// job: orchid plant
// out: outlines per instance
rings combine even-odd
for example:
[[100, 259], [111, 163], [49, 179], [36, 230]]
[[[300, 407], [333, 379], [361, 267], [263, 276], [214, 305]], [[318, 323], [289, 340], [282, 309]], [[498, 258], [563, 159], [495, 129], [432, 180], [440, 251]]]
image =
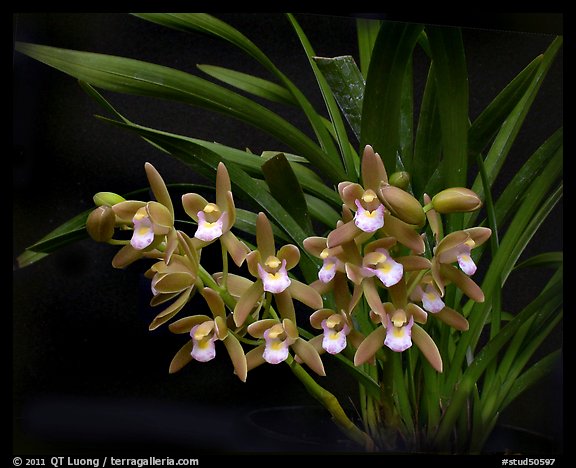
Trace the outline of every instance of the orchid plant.
[[[171, 332], [188, 336], [168, 367], [171, 374], [228, 355], [237, 378], [250, 385], [249, 375], [264, 365], [287, 365], [312, 396], [329, 411], [336, 425], [362, 450], [400, 450], [480, 452], [502, 411], [524, 390], [539, 380], [561, 355], [559, 349], [528, 365], [540, 345], [562, 320], [562, 252], [545, 252], [519, 264], [518, 259], [543, 221], [562, 196], [562, 129], [553, 134], [527, 161], [496, 200], [492, 187], [563, 39], [559, 37], [511, 81], [473, 122], [469, 122], [467, 77], [462, 38], [459, 29], [357, 19], [360, 66], [350, 56], [318, 57], [294, 15], [286, 15], [301, 43], [325, 100], [328, 118], [314, 109], [304, 94], [245, 34], [207, 14], [136, 14], [141, 19], [192, 34], [207, 33], [237, 46], [272, 74], [274, 82], [228, 69], [204, 66], [202, 70], [238, 91], [177, 70], [131, 59], [18, 42], [16, 50], [78, 79], [83, 89], [111, 115], [99, 119], [134, 133], [214, 183], [212, 193], [190, 190], [177, 199], [154, 165], [144, 164], [153, 200], [140, 200], [105, 191], [94, 195], [95, 208], [69, 221], [26, 250], [19, 258], [21, 268], [37, 261], [55, 249], [88, 235], [94, 240], [120, 247], [111, 260], [115, 269], [139, 262], [146, 265], [152, 305], [161, 310], [150, 324], [150, 331], [166, 324]], [[141, 126], [120, 113], [96, 88], [179, 101], [228, 114], [266, 131], [292, 149], [293, 153], [265, 152], [261, 156], [227, 146]], [[504, 313], [500, 295], [512, 271], [527, 265], [552, 267], [556, 271], [522, 310]], [[346, 410], [323, 383], [325, 359], [335, 359], [358, 383], [359, 418]], [[430, 59], [417, 129], [413, 130], [412, 54], [421, 47]], [[255, 99], [294, 105], [304, 113], [316, 135], [316, 142]], [[203, 259], [203, 250], [219, 244], [223, 259], [218, 270]], [[236, 197], [254, 209], [236, 208]], [[190, 302], [197, 292], [206, 307]], [[187, 217], [177, 218], [181, 207]]]

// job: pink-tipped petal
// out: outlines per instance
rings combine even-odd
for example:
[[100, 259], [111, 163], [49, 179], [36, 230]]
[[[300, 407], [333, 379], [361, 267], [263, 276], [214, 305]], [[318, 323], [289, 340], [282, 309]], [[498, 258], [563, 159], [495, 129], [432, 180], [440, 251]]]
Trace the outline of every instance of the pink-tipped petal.
[[477, 268], [469, 253], [463, 253], [459, 255], [458, 254], [457, 259], [460, 269], [469, 276], [472, 276], [476, 272]]
[[387, 347], [396, 352], [402, 352], [411, 347], [412, 345], [411, 333], [414, 323], [413, 316], [408, 323], [400, 327], [395, 326], [387, 315], [387, 317], [386, 336], [384, 343]]
[[355, 201], [357, 209], [354, 219], [354, 223], [361, 231], [371, 233], [376, 231], [384, 226], [384, 205], [379, 205], [377, 209], [370, 211], [363, 208], [359, 200]]

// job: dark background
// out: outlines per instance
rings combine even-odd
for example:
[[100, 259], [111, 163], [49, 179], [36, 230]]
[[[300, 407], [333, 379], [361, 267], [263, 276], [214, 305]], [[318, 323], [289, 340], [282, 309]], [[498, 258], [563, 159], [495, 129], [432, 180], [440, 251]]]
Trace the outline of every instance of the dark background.
[[[15, 454], [103, 453], [107, 450], [135, 450], [243, 451], [263, 448], [244, 418], [249, 411], [274, 405], [315, 404], [286, 366], [267, 366], [251, 371], [245, 385], [236, 378], [222, 346], [218, 359], [206, 364], [192, 363], [176, 375], [168, 375], [168, 363], [187, 337], [172, 335], [165, 330], [147, 331], [155, 312], [147, 306], [149, 285], [142, 275], [145, 268], [141, 263], [124, 270], [113, 270], [109, 262], [117, 249], [85, 240], [66, 248], [23, 270], [14, 269], [12, 346], [13, 366], [13, 450]], [[68, 219], [92, 206], [92, 195], [99, 191], [127, 192], [147, 186], [143, 163], [152, 162], [168, 183], [200, 181], [194, 174], [130, 133], [105, 124], [92, 117], [102, 111], [79, 87], [74, 79], [15, 52], [13, 92], [13, 262], [25, 248]], [[15, 40], [136, 58], [201, 75], [195, 64], [219, 65], [271, 79], [259, 65], [231, 45], [210, 37], [173, 31], [124, 14], [16, 14], [13, 18]], [[445, 24], [476, 26], [463, 30], [470, 78], [470, 118], [474, 118], [518, 72], [551, 43], [551, 33], [559, 33], [557, 16], [509, 16], [487, 19], [483, 17], [447, 20]], [[259, 130], [220, 115], [181, 104], [105, 92], [105, 96], [129, 118], [144, 125], [257, 152], [289, 149]], [[251, 38], [289, 78], [302, 88], [319, 110], [323, 102], [298, 40], [286, 18], [278, 14], [217, 14]], [[554, 63], [496, 185], [501, 190], [519, 165], [562, 124], [562, 54]], [[501, 421], [546, 434], [555, 451], [562, 451], [562, 365], [540, 384], [527, 392], [502, 415]], [[353, 17], [298, 14], [297, 18], [319, 56], [358, 55]], [[545, 272], [530, 270], [513, 275], [504, 297], [505, 309], [517, 313], [547, 277]], [[562, 249], [562, 207], [560, 203], [531, 244], [531, 254]], [[356, 391], [354, 382], [327, 358], [327, 387], [341, 396]], [[421, 95], [428, 65], [423, 56], [415, 62], [416, 103]], [[269, 105], [307, 133], [311, 133], [301, 115], [292, 109]], [[563, 341], [560, 328], [542, 348], [553, 350]], [[409, 14], [390, 18], [410, 20]]]

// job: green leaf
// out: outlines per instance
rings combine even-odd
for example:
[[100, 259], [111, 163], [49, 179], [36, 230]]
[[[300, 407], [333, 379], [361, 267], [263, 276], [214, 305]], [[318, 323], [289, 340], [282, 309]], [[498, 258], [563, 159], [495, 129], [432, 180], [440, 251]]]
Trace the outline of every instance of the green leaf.
[[488, 365], [496, 359], [503, 346], [512, 338], [519, 327], [530, 317], [544, 309], [552, 309], [558, 306], [562, 301], [562, 281], [559, 281], [552, 287], [545, 291], [511, 321], [502, 328], [499, 334], [492, 339], [485, 345], [466, 370], [457, 385], [453, 386], [455, 389], [440, 424], [436, 437], [436, 442], [444, 446], [448, 440], [453, 429], [455, 421], [464, 409], [468, 396], [476, 383]]
[[[255, 176], [262, 176], [261, 167], [265, 160], [279, 152], [264, 152], [262, 157], [217, 143], [207, 141], [164, 132], [165, 136], [170, 136], [175, 139], [189, 141], [202, 146], [220, 155], [225, 163], [232, 162], [237, 164], [249, 174]], [[309, 169], [297, 163], [302, 161], [303, 158], [295, 155], [287, 155], [285, 154], [290, 163], [292, 169], [296, 175], [304, 189], [337, 207], [340, 207], [341, 201], [337, 193], [333, 190], [329, 189], [318, 175]], [[83, 89], [98, 103], [113, 115], [128, 124], [134, 123], [122, 115], [99, 93], [93, 87], [86, 83], [80, 82]], [[149, 143], [156, 147], [154, 143], [144, 138]]]
[[436, 27], [426, 27], [434, 64], [434, 74], [436, 81], [437, 102], [442, 136], [443, 158], [441, 164], [441, 169], [446, 187], [457, 186], [466, 186], [467, 166], [468, 106], [468, 80], [464, 50], [461, 32], [458, 28]]
[[185, 32], [200, 32], [218, 37], [231, 43], [255, 59], [277, 78], [280, 82], [292, 95], [307, 117], [314, 131], [322, 149], [334, 166], [333, 172], [338, 173], [338, 177], [331, 180], [338, 182], [346, 178], [341, 165], [338, 152], [333, 141], [323, 125], [320, 117], [305, 96], [272, 62], [254, 43], [243, 34], [228, 24], [208, 14], [194, 13], [140, 13], [135, 15], [139, 18], [159, 24]]
[[158, 65], [126, 58], [17, 42], [16, 50], [96, 87], [118, 92], [175, 100], [222, 113], [246, 122], [269, 133], [293, 148], [298, 153], [306, 157], [329, 178], [335, 181], [341, 180], [343, 176], [331, 162], [329, 157], [306, 135], [284, 119], [268, 109], [247, 98], [208, 81], [181, 71]]
[[[257, 214], [253, 212], [238, 208], [236, 208], [236, 222], [234, 226], [237, 229], [248, 234], [255, 236], [256, 234], [256, 224]], [[273, 223], [271, 223], [273, 232], [275, 237], [276, 238], [280, 239], [286, 243], [290, 243], [290, 238], [286, 234], [286, 233]]]
[[400, 111], [400, 144], [399, 151], [397, 155], [397, 160], [396, 171], [400, 171], [405, 170], [405, 165], [412, 161], [413, 155], [414, 133], [413, 124], [414, 113], [413, 99], [414, 101], [413, 90], [414, 86], [413, 67], [413, 58], [410, 57], [406, 68], [406, 72], [402, 88]]
[[286, 88], [267, 80], [258, 77], [222, 67], [209, 65], [197, 65], [198, 68], [205, 73], [217, 79], [241, 90], [271, 101], [283, 104], [293, 105], [297, 105], [293, 97]]
[[416, 133], [414, 152], [412, 161], [407, 161], [408, 165], [408, 170], [411, 176], [413, 191], [420, 201], [423, 192], [427, 191], [432, 196], [436, 193], [436, 189], [430, 185], [434, 172], [438, 167], [441, 155], [441, 138], [440, 121], [438, 113], [436, 84], [435, 80], [434, 65], [431, 63], [422, 100]]
[[374, 44], [378, 35], [382, 22], [378, 20], [367, 19], [361, 18], [356, 19], [357, 35], [360, 63], [360, 68], [363, 76], [367, 77]]
[[400, 129], [403, 85], [406, 75], [406, 71], [414, 46], [424, 26], [420, 25], [392, 22], [387, 22], [382, 25], [374, 46], [364, 95], [361, 128], [361, 147], [370, 144], [380, 155], [389, 171], [396, 167], [396, 158], [401, 146]]
[[330, 229], [334, 229], [341, 218], [340, 214], [334, 210], [331, 206], [322, 200], [312, 195], [304, 194], [308, 210], [313, 218], [322, 223]]
[[[537, 149], [516, 173], [496, 202], [496, 220], [498, 225], [502, 225], [508, 221], [510, 217], [516, 213], [519, 205], [525, 197], [537, 176], [543, 171], [555, 171], [557, 177], [561, 176], [562, 170], [562, 164], [558, 165], [556, 161], [562, 160], [563, 152], [563, 130], [561, 127]], [[464, 219], [465, 226], [472, 227], [479, 213], [475, 213], [466, 213]]]
[[534, 364], [514, 381], [510, 390], [504, 400], [501, 404], [501, 408], [504, 409], [522, 393], [531, 387], [548, 374], [549, 374], [554, 367], [561, 358], [562, 351], [559, 349], [547, 355]]
[[36, 262], [58, 249], [77, 241], [89, 237], [85, 229], [85, 224], [89, 214], [93, 210], [88, 210], [78, 215], [56, 228], [37, 242], [29, 247], [17, 258], [18, 266], [23, 268]]
[[[486, 169], [491, 186], [492, 185], [505, 161], [521, 127], [544, 79], [562, 43], [562, 38], [557, 37], [548, 48], [527, 90], [506, 119], [494, 141], [485, 159], [485, 163]], [[482, 184], [479, 177], [477, 177], [472, 188], [482, 199], [484, 195]]]
[[469, 157], [470, 161], [474, 161], [474, 157], [486, 148], [490, 142], [495, 136], [502, 125], [527, 90], [538, 67], [542, 61], [542, 54], [536, 58], [515, 77], [490, 103], [474, 121], [469, 129], [468, 142]]
[[550, 267], [555, 268], [563, 264], [563, 252], [549, 252], [536, 255], [518, 264], [514, 268], [514, 270], [518, 270], [523, 268], [534, 267]]
[[348, 123], [359, 141], [360, 140], [362, 109], [365, 85], [365, 81], [352, 56], [341, 56], [332, 58], [318, 57], [313, 57], [318, 67], [324, 76], [334, 96]]
[[301, 42], [317, 81], [336, 134], [336, 138], [346, 173], [347, 179], [354, 182], [358, 180], [358, 175], [355, 170], [356, 165], [351, 151], [347, 133], [338, 106], [327, 81], [315, 62], [313, 58], [316, 55], [307, 37], [293, 15], [288, 14], [288, 17]]
[[286, 210], [300, 226], [304, 231], [312, 235], [312, 226], [310, 216], [301, 186], [284, 155], [281, 153], [265, 161], [262, 167], [262, 171], [271, 193], [274, 197]]

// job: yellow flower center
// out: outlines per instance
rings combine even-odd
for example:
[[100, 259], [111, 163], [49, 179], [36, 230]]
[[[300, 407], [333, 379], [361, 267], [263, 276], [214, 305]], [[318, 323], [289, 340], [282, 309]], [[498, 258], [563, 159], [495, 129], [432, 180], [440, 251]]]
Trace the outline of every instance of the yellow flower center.
[[274, 269], [279, 267], [281, 265], [281, 261], [276, 257], [275, 256], [271, 256], [269, 257], [268, 257], [265, 263], [265, 265], [269, 267]]
[[404, 336], [405, 332], [404, 328], [395, 326], [393, 332], [394, 337], [397, 338], [401, 338]]

